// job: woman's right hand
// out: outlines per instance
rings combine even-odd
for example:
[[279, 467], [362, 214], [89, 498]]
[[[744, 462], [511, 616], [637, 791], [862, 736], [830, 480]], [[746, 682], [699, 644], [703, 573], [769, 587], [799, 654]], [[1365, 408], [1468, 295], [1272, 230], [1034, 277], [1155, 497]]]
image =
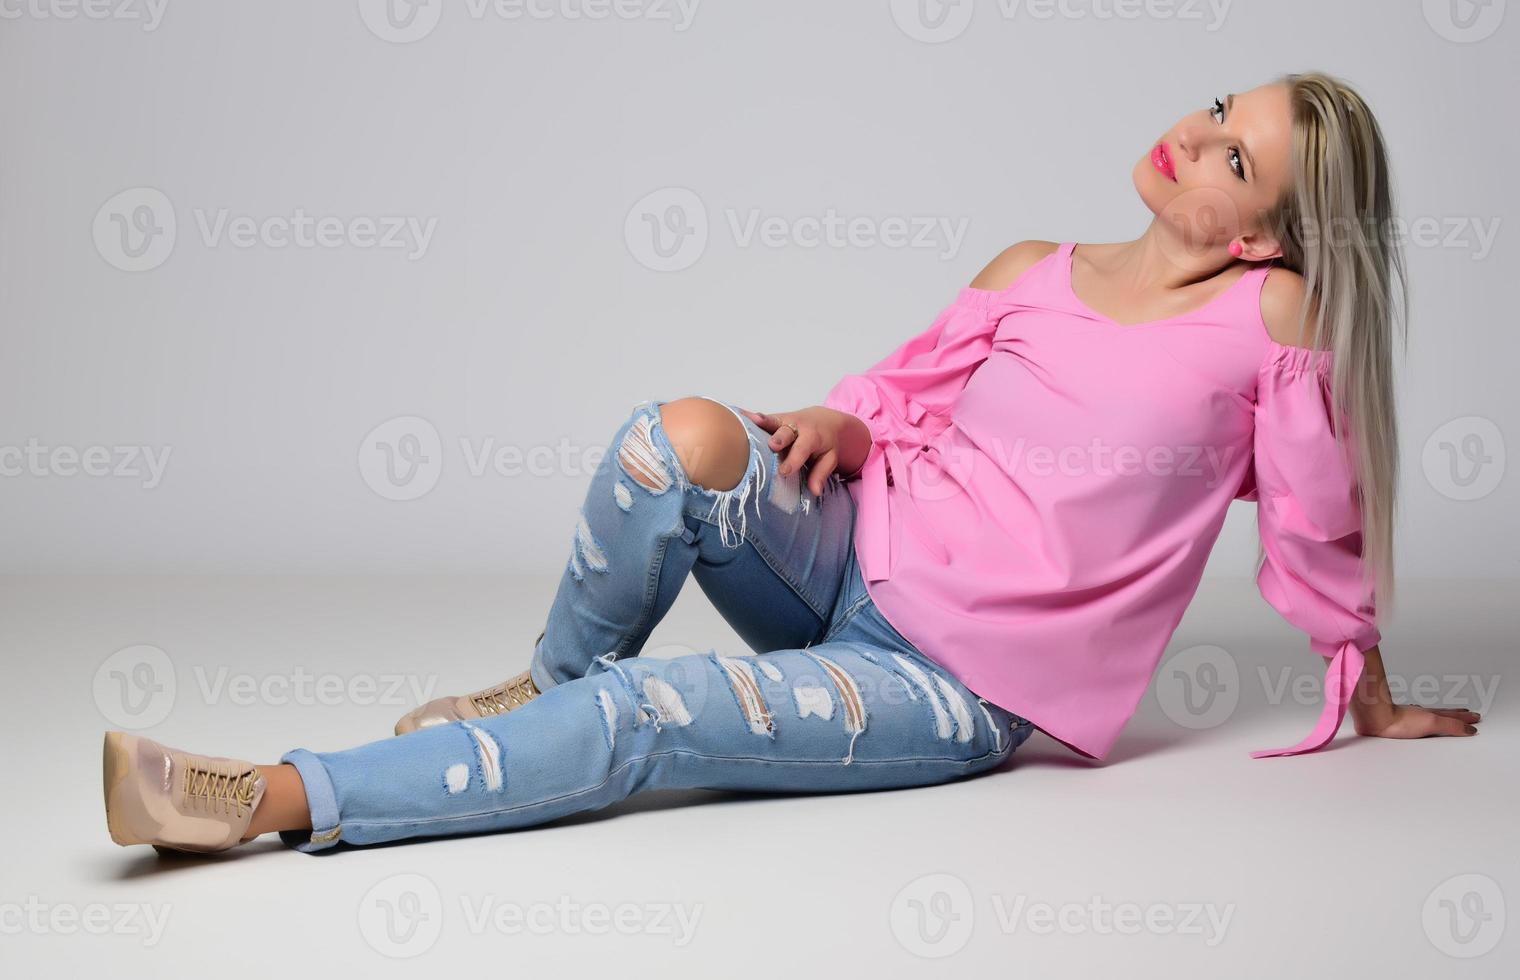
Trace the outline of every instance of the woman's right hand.
[[856, 416], [822, 406], [813, 406], [797, 411], [769, 414], [742, 409], [749, 418], [770, 435], [769, 447], [782, 456], [778, 464], [778, 474], [785, 475], [807, 466], [809, 470], [808, 487], [815, 496], [821, 496], [829, 477], [837, 471], [842, 480], [857, 474], [870, 450], [871, 434], [865, 423]]

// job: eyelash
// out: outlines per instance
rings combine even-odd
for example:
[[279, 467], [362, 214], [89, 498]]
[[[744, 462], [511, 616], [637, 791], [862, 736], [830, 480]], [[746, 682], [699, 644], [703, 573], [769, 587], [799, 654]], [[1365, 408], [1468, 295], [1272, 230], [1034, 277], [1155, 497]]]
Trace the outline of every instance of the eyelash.
[[[1244, 167], [1238, 148], [1232, 146], [1228, 148], [1227, 153], [1233, 154], [1232, 170], [1240, 179], [1245, 180]], [[1213, 101], [1213, 107], [1209, 110], [1212, 117], [1216, 111], [1219, 115], [1218, 121], [1222, 123], [1224, 108], [1223, 103], [1216, 97]], [[1239, 169], [1235, 168], [1238, 163]]]

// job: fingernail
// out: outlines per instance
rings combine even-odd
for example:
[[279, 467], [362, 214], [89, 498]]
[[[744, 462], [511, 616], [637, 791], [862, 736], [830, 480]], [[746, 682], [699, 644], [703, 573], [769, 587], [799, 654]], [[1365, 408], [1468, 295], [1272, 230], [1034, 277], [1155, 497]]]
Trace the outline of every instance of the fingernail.
[[1472, 734], [1476, 733], [1477, 729], [1472, 725], [1467, 725], [1465, 728], [1466, 733]]

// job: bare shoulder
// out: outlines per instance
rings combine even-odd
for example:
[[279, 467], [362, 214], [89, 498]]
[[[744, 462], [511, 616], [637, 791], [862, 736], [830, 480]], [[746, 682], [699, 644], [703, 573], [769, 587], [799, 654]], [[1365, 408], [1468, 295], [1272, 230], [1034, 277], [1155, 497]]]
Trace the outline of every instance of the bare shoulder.
[[997, 255], [976, 277], [970, 285], [975, 288], [994, 291], [1000, 291], [1011, 285], [1033, 265], [1059, 248], [1059, 243], [1040, 240], [1025, 240], [1010, 246]]
[[1271, 338], [1278, 343], [1287, 346], [1317, 347], [1317, 329], [1319, 321], [1318, 300], [1311, 300], [1304, 336], [1300, 338], [1300, 308], [1304, 299], [1307, 284], [1298, 272], [1275, 265], [1268, 274], [1261, 287], [1260, 306], [1263, 322]]

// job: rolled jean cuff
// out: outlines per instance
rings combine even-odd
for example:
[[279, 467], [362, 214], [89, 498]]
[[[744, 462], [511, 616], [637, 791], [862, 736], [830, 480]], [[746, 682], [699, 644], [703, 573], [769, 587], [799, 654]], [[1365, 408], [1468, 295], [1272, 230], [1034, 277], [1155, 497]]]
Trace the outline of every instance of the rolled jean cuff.
[[312, 830], [285, 830], [279, 832], [283, 842], [297, 850], [310, 853], [330, 848], [338, 843], [341, 833], [337, 800], [330, 776], [315, 754], [305, 749], [294, 749], [280, 758], [279, 763], [294, 765], [303, 782], [312, 824]]
[[541, 693], [557, 685], [558, 681], [552, 676], [546, 666], [539, 657], [535, 655], [530, 663], [529, 674], [534, 684]]

